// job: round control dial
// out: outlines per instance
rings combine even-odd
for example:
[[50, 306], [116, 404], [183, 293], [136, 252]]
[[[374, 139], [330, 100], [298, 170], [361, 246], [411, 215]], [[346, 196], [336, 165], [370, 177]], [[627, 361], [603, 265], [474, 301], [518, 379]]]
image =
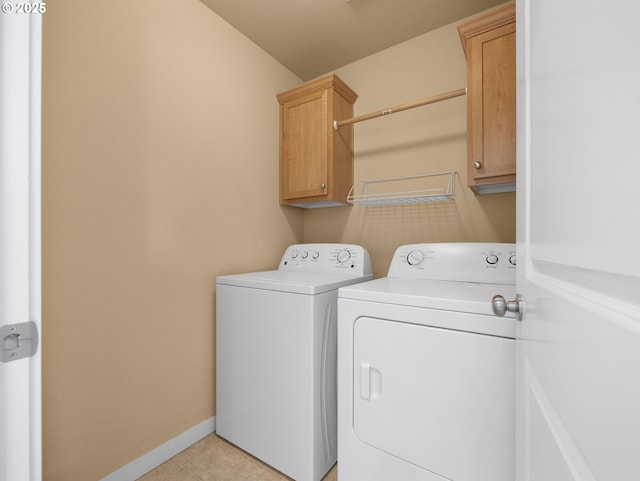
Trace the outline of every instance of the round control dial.
[[412, 250], [407, 256], [407, 262], [408, 264], [413, 266], [418, 265], [424, 260], [424, 254], [422, 251], [418, 250]]
[[499, 260], [498, 256], [494, 254], [491, 254], [486, 257], [486, 261], [487, 263], [492, 265], [497, 264]]
[[302, 254], [302, 259], [306, 259], [307, 258], [309, 254], [308, 251], [304, 251]]
[[299, 254], [298, 250], [293, 250], [291, 253], [291, 257], [292, 259], [296, 259], [297, 258]]
[[319, 253], [318, 251], [314, 251], [312, 255], [312, 257], [314, 260], [319, 258]]
[[509, 258], [509, 263], [514, 266], [516, 266], [516, 254], [512, 254]]
[[339, 251], [337, 255], [337, 261], [340, 263], [344, 263], [348, 261], [351, 257], [351, 254], [349, 250], [345, 249], [340, 251]]

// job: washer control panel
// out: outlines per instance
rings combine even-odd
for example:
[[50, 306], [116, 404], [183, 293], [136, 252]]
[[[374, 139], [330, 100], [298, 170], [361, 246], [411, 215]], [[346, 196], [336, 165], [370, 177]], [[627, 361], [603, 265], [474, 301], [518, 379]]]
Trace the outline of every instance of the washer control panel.
[[505, 284], [515, 284], [516, 255], [515, 244], [505, 243], [427, 243], [406, 245], [400, 247], [396, 250], [390, 266], [388, 277], [401, 277], [426, 279]]
[[359, 245], [345, 244], [313, 243], [315, 244], [298, 244], [288, 247], [280, 261], [279, 270], [307, 272], [336, 273], [342, 273], [352, 275], [368, 275], [372, 273], [370, 257], [366, 249]]

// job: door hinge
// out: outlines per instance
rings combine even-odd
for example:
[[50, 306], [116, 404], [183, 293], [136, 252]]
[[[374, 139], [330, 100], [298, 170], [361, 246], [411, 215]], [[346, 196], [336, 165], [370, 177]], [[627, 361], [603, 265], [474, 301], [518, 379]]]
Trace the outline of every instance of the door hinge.
[[0, 328], [0, 362], [9, 362], [31, 356], [36, 353], [38, 344], [38, 328], [34, 321], [5, 325]]

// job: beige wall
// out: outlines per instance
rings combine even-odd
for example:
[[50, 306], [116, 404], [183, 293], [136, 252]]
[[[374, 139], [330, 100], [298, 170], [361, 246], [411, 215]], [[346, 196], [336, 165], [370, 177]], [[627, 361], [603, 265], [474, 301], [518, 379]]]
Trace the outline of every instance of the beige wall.
[[[285, 246], [303, 240], [303, 212], [278, 206], [278, 93], [299, 84], [300, 80], [197, 1], [57, 0], [48, 6], [44, 21], [43, 160], [44, 227], [44, 321], [43, 325], [44, 475], [45, 481], [92, 481], [100, 479], [214, 414], [214, 289], [216, 274], [276, 268]], [[260, 249], [250, 249], [258, 239]]]
[[[96, 481], [214, 414], [214, 327], [215, 275], [275, 268], [285, 246], [295, 242], [350, 242], [364, 244], [373, 256], [375, 275], [384, 275], [394, 248], [407, 242], [514, 241], [515, 195], [505, 194], [477, 197], [465, 186], [466, 106], [464, 97], [360, 124], [355, 126], [356, 180], [455, 169], [460, 173], [455, 204], [368, 208], [358, 206], [307, 211], [278, 207], [278, 106], [274, 95], [302, 83], [298, 79], [196, 0], [86, 1], [58, 0], [47, 8], [44, 26], [43, 158], [44, 272], [44, 481]], [[359, 94], [356, 115], [465, 86], [465, 59], [453, 24], [336, 71]], [[259, 238], [260, 250], [250, 249]]]
[[[427, 242], [490, 241], [515, 242], [515, 193], [476, 196], [466, 185], [466, 96], [355, 124], [355, 181], [456, 170], [458, 172], [455, 203], [372, 207], [354, 206], [342, 208], [312, 210], [305, 213], [304, 242], [343, 242], [360, 244], [369, 249], [376, 277], [385, 276], [395, 248], [403, 244]], [[466, 86], [466, 61], [456, 27], [459, 22], [418, 37], [339, 69], [335, 72], [359, 95], [355, 105], [355, 115], [377, 111]]]

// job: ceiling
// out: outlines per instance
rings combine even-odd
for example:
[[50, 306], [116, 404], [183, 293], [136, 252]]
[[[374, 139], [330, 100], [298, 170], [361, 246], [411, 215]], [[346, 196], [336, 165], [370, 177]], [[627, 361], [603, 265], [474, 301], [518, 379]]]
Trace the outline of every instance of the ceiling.
[[311, 79], [409, 39], [500, 4], [505, 0], [201, 0], [204, 4], [280, 62], [304, 81]]

